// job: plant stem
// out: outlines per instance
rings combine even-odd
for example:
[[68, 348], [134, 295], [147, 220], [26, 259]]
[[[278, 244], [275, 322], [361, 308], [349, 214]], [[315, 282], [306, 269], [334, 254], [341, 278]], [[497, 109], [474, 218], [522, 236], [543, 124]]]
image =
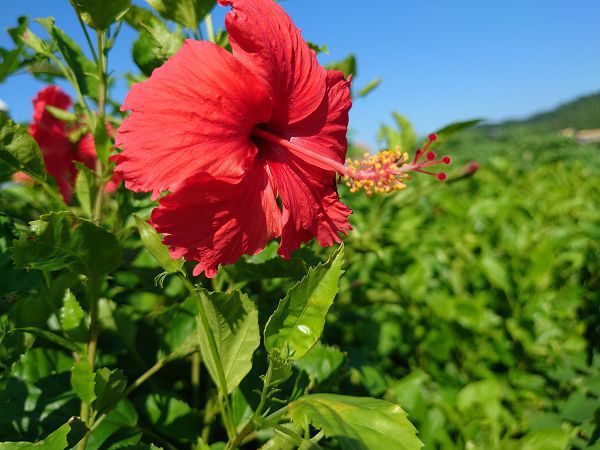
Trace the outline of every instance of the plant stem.
[[[92, 373], [94, 370], [99, 332], [98, 319], [98, 294], [101, 280], [90, 278], [86, 286], [88, 297], [90, 317], [90, 329], [87, 348], [87, 357]], [[82, 401], [80, 411], [80, 415], [81, 419], [88, 427], [91, 426], [91, 419], [92, 413], [90, 404]], [[78, 449], [83, 450], [86, 448], [89, 436], [89, 433], [78, 443]]]
[[199, 410], [200, 404], [200, 382], [201, 356], [199, 352], [197, 352], [191, 355], [191, 373], [192, 395], [192, 405], [195, 410]]
[[76, 13], [76, 15], [83, 31], [87, 42], [93, 57], [94, 61], [98, 64], [98, 57], [96, 53], [95, 49], [92, 43], [91, 39], [84, 22], [83, 21], [80, 15], [78, 10], [72, 2], [72, 5]]
[[[106, 61], [104, 48], [105, 42], [105, 32], [98, 30], [97, 33], [98, 60], [98, 111], [98, 121], [93, 131], [95, 136], [97, 126], [105, 126], [105, 110], [106, 88]], [[96, 161], [96, 172], [99, 180], [94, 205], [94, 211], [93, 218], [94, 222], [99, 223], [102, 216], [102, 205], [104, 197], [104, 170], [103, 163], [99, 157]]]
[[[240, 445], [247, 435], [251, 433], [256, 425], [257, 420], [260, 416], [266, 404], [271, 389], [272, 369], [272, 365], [270, 362], [266, 374], [264, 378], [263, 387], [259, 404], [254, 412], [241, 431], [234, 436], [234, 438], [229, 441], [226, 447], [226, 450], [231, 450], [235, 449]], [[284, 412], [288, 410], [286, 405]]]

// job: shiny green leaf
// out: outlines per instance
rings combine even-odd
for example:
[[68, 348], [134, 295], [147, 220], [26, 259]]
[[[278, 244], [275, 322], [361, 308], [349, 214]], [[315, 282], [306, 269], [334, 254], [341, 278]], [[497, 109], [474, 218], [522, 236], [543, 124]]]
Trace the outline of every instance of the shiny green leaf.
[[282, 355], [289, 355], [295, 359], [300, 359], [318, 340], [323, 330], [327, 313], [333, 302], [335, 296], [338, 291], [338, 281], [343, 272], [342, 268], [344, 251], [342, 246], [337, 251], [333, 253], [327, 262], [309, 270], [304, 278], [289, 290], [285, 298], [280, 301], [276, 310], [267, 322], [264, 333], [265, 347], [269, 352], [276, 347]]
[[330, 394], [315, 394], [304, 396], [288, 405], [292, 421], [306, 430], [311, 425], [319, 430], [323, 430], [326, 436], [336, 439], [344, 450], [379, 450], [383, 448], [402, 450], [419, 450], [423, 445], [417, 437], [415, 427], [410, 423], [404, 410], [398, 405], [382, 400], [364, 397], [354, 397]]

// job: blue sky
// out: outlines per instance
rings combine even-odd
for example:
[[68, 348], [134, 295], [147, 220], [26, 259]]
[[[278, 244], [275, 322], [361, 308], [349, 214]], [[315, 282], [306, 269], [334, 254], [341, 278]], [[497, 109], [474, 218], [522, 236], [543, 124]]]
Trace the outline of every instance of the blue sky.
[[[418, 1], [382, 0], [375, 2], [352, 0], [286, 0], [281, 3], [308, 40], [328, 46], [330, 54], [319, 57], [324, 64], [354, 53], [359, 61], [355, 85], [361, 87], [377, 76], [383, 79], [381, 86], [366, 98], [356, 100], [352, 110], [350, 126], [355, 139], [375, 146], [375, 134], [381, 123], [391, 121], [390, 112], [399, 111], [411, 120], [419, 133], [426, 133], [453, 121], [482, 117], [492, 121], [525, 116], [538, 111], [551, 108], [575, 97], [600, 90], [600, 25], [600, 0], [426, 0]], [[0, 0], [0, 47], [12, 46], [5, 29], [15, 25], [18, 16], [43, 17], [54, 15], [59, 26], [84, 45], [83, 35], [67, 0]], [[31, 117], [31, 99], [43, 85], [26, 75], [18, 75], [0, 85], [0, 98], [9, 105], [13, 117], [21, 122]], [[119, 73], [138, 70], [128, 56], [136, 33], [125, 26], [109, 61], [110, 69]], [[115, 99], [122, 100], [128, 91], [125, 82], [119, 82], [112, 93]], [[214, 17], [216, 27], [222, 27], [225, 8], [217, 7]]]

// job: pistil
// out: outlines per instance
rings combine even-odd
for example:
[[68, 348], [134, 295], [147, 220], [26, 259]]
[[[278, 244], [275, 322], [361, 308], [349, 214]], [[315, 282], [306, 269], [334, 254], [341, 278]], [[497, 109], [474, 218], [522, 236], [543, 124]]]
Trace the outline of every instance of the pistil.
[[303, 146], [259, 128], [255, 128], [252, 134], [257, 137], [286, 148], [297, 154], [302, 155], [303, 159], [316, 166], [335, 172], [344, 179], [351, 192], [357, 192], [363, 188], [369, 197], [374, 193], [389, 192], [406, 189], [405, 181], [411, 178], [410, 171], [434, 176], [441, 181], [445, 181], [448, 175], [444, 172], [434, 172], [424, 169], [441, 164], [450, 165], [451, 159], [448, 155], [438, 158], [435, 152], [428, 149], [437, 138], [436, 134], [430, 134], [426, 143], [422, 149], [417, 149], [413, 159], [410, 163], [408, 153], [402, 152], [399, 148], [392, 150], [385, 150], [376, 154], [365, 153], [363, 159], [359, 160], [347, 159], [346, 166], [326, 156], [317, 150]]

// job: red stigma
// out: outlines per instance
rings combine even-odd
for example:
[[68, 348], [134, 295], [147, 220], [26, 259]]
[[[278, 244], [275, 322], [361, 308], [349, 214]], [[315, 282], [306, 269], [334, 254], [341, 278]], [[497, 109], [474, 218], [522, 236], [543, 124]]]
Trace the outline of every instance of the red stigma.
[[428, 137], [429, 141], [436, 141], [437, 137], [438, 136], [434, 133], [430, 133]]
[[447, 174], [444, 172], [442, 172], [437, 174], [437, 179], [440, 181], [445, 181], [447, 178]]
[[451, 164], [452, 160], [451, 157], [447, 156], [444, 156], [442, 159], [443, 163], [447, 165]]
[[436, 153], [432, 151], [428, 151], [426, 156], [427, 160], [431, 161], [435, 159], [436, 157]]

